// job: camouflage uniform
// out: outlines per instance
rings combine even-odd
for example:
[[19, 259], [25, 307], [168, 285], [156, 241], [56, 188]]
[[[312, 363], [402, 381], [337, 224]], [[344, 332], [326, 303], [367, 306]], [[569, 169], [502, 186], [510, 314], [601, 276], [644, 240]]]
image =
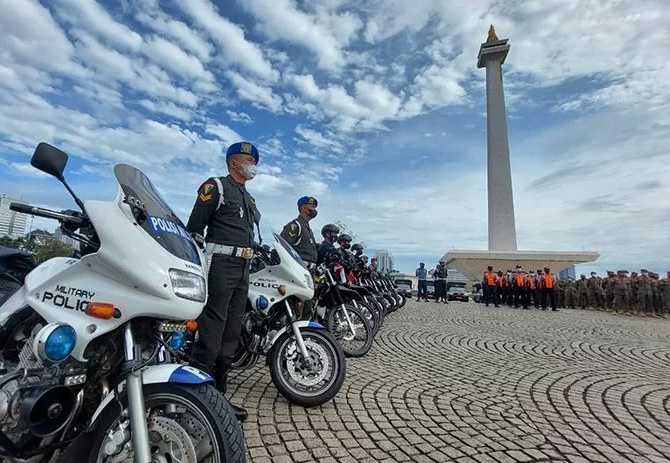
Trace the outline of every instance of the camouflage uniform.
[[641, 271], [642, 275], [637, 278], [637, 287], [638, 311], [647, 314], [653, 314], [653, 293], [650, 279], [646, 271]]
[[654, 311], [656, 315], [660, 315], [662, 312], [662, 299], [659, 285], [658, 274], [652, 272], [651, 277], [651, 282], [650, 280], [652, 291], [652, 306]]
[[632, 272], [629, 280], [630, 288], [630, 306], [636, 314], [639, 310], [638, 299], [638, 272]]
[[598, 282], [596, 276], [592, 273], [590, 278], [587, 281], [587, 294], [588, 304], [590, 307], [597, 308], [599, 305], [598, 294], [599, 296], [598, 286]]
[[577, 299], [576, 282], [571, 280], [567, 282], [566, 295], [566, 306], [572, 309], [574, 309], [576, 305]]
[[662, 300], [662, 305], [663, 309], [662, 313], [664, 313], [666, 317], [670, 314], [670, 272], [668, 272], [667, 277], [659, 281], [659, 290], [661, 294]]
[[629, 308], [630, 300], [630, 282], [624, 273], [619, 272], [616, 278], [613, 289], [614, 293], [614, 298], [613, 302], [616, 313], [622, 313]]
[[581, 275], [580, 279], [576, 283], [577, 292], [578, 300], [578, 305], [584, 310], [588, 304], [588, 297], [589, 293], [588, 288], [588, 281], [585, 276], [586, 275]]
[[605, 297], [606, 305], [607, 309], [612, 310], [614, 307], [614, 285], [616, 281], [616, 278], [613, 272], [608, 272], [608, 276], [605, 281]]

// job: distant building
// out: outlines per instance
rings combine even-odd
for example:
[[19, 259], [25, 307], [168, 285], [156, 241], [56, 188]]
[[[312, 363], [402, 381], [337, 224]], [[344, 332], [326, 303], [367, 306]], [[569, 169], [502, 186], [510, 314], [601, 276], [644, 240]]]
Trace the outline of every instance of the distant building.
[[26, 234], [26, 227], [29, 215], [10, 210], [9, 207], [12, 202], [22, 202], [4, 195], [0, 195], [0, 237], [7, 236], [14, 239], [24, 237]]
[[559, 272], [559, 279], [563, 280], [570, 279], [576, 279], [576, 275], [575, 266], [573, 265], [564, 269]]
[[378, 270], [384, 273], [389, 273], [393, 271], [393, 259], [389, 252], [385, 250], [379, 250], [376, 252], [377, 266]]
[[79, 245], [80, 243], [72, 238], [62, 233], [60, 227], [55, 230], [55, 231], [53, 235], [53, 238], [60, 241], [74, 249], [79, 250]]
[[54, 240], [54, 236], [49, 232], [45, 230], [39, 229], [32, 231], [27, 235], [30, 240], [34, 241], [38, 245], [42, 246], [53, 240]]

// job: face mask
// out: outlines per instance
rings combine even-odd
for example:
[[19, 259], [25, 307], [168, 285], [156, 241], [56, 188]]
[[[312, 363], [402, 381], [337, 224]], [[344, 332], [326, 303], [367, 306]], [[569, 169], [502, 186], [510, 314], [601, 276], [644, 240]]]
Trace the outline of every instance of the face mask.
[[241, 173], [246, 180], [250, 180], [254, 178], [256, 176], [257, 170], [257, 166], [254, 164], [243, 164], [241, 167]]
[[313, 219], [314, 218], [317, 216], [318, 212], [315, 208], [314, 210], [309, 210], [308, 213], [309, 218]]

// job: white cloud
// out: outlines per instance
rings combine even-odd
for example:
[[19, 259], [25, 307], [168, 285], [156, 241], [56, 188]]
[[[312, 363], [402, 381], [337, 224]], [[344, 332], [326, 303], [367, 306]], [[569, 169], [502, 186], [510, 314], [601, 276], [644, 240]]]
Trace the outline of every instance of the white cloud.
[[207, 0], [190, 0], [188, 1], [178, 2], [179, 7], [200, 27], [208, 33], [221, 50], [221, 57], [224, 62], [235, 66], [265, 80], [275, 80], [278, 74], [273, 69], [271, 63], [265, 58], [261, 49], [255, 44], [247, 40], [242, 29], [218, 13], [216, 8]]
[[213, 83], [215, 79], [213, 74], [205, 69], [199, 59], [194, 56], [188, 54], [180, 48], [167, 40], [154, 36], [147, 40], [143, 48], [143, 52], [147, 57], [161, 66], [185, 79], [198, 79], [204, 81], [209, 84], [211, 89], [217, 88]]
[[74, 60], [74, 48], [53, 18], [48, 10], [35, 1], [27, 0], [0, 0], [0, 9], [3, 13], [0, 17], [0, 28], [3, 36], [0, 51], [2, 58], [3, 64], [7, 64], [8, 59], [44, 70], [74, 75], [82, 75], [83, 70]]
[[250, 79], [244, 77], [238, 73], [233, 71], [229, 71], [225, 74], [235, 87], [238, 95], [241, 99], [250, 101], [256, 106], [274, 112], [278, 112], [281, 110], [282, 100], [280, 96], [274, 94], [271, 87], [265, 86]]
[[253, 122], [252, 118], [246, 113], [244, 112], [237, 112], [229, 110], [226, 110], [226, 113], [232, 121], [236, 122], [240, 122], [245, 124], [249, 124]]
[[214, 50], [213, 45], [208, 42], [196, 31], [181, 21], [177, 20], [171, 18], [160, 9], [157, 0], [143, 0], [137, 5], [141, 10], [136, 14], [135, 18], [144, 25], [176, 41], [184, 48], [195, 55], [204, 62], [208, 62]]
[[142, 40], [141, 36], [123, 24], [114, 20], [105, 9], [94, 0], [60, 0], [54, 4], [56, 10], [58, 15], [71, 24], [77, 27], [82, 27], [101, 38], [114, 47], [122, 50], [131, 51], [138, 51], [142, 44]]
[[194, 114], [191, 110], [183, 108], [170, 102], [156, 102], [151, 100], [143, 99], [137, 103], [151, 112], [171, 116], [177, 119], [185, 121], [190, 121], [193, 117]]
[[299, 9], [296, 3], [290, 0], [246, 0], [239, 3], [251, 13], [260, 21], [257, 27], [258, 31], [271, 39], [284, 41], [302, 46], [315, 54], [318, 60], [318, 66], [324, 69], [333, 70], [340, 68], [345, 62], [343, 49], [355, 36], [357, 32], [362, 26], [361, 20], [354, 14], [350, 12], [339, 14], [321, 8], [315, 16]]
[[227, 146], [245, 139], [235, 131], [229, 127], [222, 124], [208, 124], [206, 127], [206, 132], [214, 135], [220, 140]]
[[342, 144], [336, 140], [329, 138], [314, 130], [298, 125], [294, 131], [305, 141], [317, 148], [335, 151], [336, 152], [342, 152], [343, 148]]

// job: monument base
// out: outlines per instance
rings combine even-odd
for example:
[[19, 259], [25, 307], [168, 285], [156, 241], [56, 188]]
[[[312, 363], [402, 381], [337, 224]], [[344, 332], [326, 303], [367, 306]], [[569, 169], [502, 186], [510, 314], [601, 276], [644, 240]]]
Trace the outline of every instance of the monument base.
[[583, 251], [575, 252], [529, 251], [487, 251], [465, 250], [451, 250], [440, 260], [446, 263], [448, 268], [455, 268], [467, 275], [471, 279], [477, 280], [481, 279], [488, 266], [492, 266], [495, 272], [500, 271], [514, 270], [517, 264], [525, 271], [535, 270], [549, 267], [556, 276], [560, 271], [575, 264], [591, 262], [599, 258], [598, 252], [587, 252]]

